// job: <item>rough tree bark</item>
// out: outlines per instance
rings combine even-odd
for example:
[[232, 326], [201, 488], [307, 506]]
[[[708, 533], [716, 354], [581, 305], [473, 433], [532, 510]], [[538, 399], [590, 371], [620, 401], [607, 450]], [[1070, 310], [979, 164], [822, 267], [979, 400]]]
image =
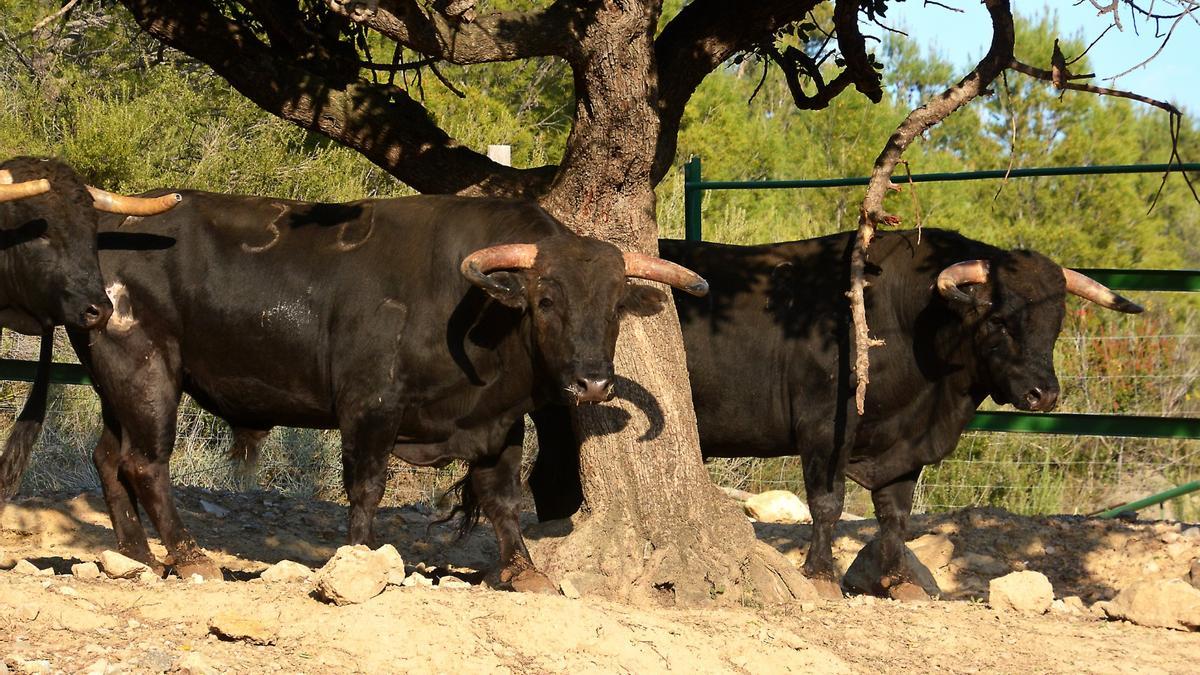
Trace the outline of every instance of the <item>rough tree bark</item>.
[[[586, 510], [576, 517], [574, 532], [556, 545], [539, 547], [545, 564], [560, 576], [568, 573], [596, 575], [610, 596], [694, 605], [720, 601], [778, 602], [796, 597], [816, 598], [811, 585], [776, 551], [758, 541], [741, 511], [712, 485], [701, 459], [680, 329], [673, 305], [653, 318], [623, 321], [616, 357], [619, 398], [615, 405], [576, 409], [576, 426], [583, 439], [580, 461]], [[660, 129], [658, 82], [653, 31], [658, 15], [657, 3], [624, 2], [599, 9], [582, 37], [575, 75], [577, 91], [584, 93], [559, 174], [542, 204], [579, 233], [610, 241], [625, 249], [657, 254], [657, 230], [653, 173]]]

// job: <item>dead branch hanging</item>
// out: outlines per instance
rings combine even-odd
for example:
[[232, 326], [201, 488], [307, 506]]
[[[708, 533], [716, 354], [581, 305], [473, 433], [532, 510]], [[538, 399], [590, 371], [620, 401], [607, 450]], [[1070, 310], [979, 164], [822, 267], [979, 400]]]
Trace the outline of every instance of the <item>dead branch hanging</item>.
[[[889, 139], [876, 161], [860, 211], [859, 225], [851, 258], [851, 280], [849, 293], [855, 334], [855, 353], [856, 405], [859, 415], [864, 414], [866, 392], [869, 381], [869, 348], [884, 345], [882, 340], [871, 338], [865, 312], [865, 274], [868, 248], [873, 240], [877, 226], [898, 224], [901, 219], [884, 211], [883, 201], [892, 184], [891, 177], [905, 150], [917, 137], [984, 92], [1013, 59], [1014, 37], [1013, 17], [1008, 0], [984, 0], [991, 18], [993, 33], [990, 47], [976, 67], [963, 79], [910, 113]], [[845, 26], [839, 25], [840, 41], [847, 37], [843, 32]], [[842, 52], [846, 54], [846, 46], [842, 44]]]

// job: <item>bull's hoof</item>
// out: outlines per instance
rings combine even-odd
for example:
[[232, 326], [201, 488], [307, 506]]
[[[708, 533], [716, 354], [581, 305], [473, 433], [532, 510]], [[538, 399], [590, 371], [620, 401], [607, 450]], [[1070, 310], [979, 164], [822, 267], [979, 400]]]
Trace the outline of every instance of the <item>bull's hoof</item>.
[[552, 595], [559, 595], [559, 590], [546, 575], [535, 569], [527, 569], [513, 576], [509, 583], [514, 591], [525, 593], [532, 593]]
[[907, 582], [901, 582], [887, 589], [887, 597], [902, 602], [915, 602], [928, 601], [932, 599], [928, 593], [920, 586], [916, 584]]
[[176, 563], [175, 568], [176, 573], [181, 579], [190, 580], [194, 575], [198, 575], [207, 581], [223, 581], [223, 573], [221, 567], [206, 556], [201, 554], [186, 561]]
[[832, 579], [824, 578], [809, 579], [820, 597], [827, 600], [842, 600], [843, 596], [840, 584]]

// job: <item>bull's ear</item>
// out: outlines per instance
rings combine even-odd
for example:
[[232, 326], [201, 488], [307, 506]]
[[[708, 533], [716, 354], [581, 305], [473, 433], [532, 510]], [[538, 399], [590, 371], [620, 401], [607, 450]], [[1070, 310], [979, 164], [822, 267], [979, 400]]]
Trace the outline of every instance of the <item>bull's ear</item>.
[[517, 273], [506, 271], [497, 271], [487, 275], [490, 283], [483, 289], [493, 298], [504, 305], [516, 309], [524, 309], [527, 305], [526, 291], [523, 276]]
[[626, 294], [621, 303], [621, 309], [625, 313], [641, 317], [651, 316], [661, 311], [668, 299], [667, 294], [656, 288], [644, 284], [626, 283]]

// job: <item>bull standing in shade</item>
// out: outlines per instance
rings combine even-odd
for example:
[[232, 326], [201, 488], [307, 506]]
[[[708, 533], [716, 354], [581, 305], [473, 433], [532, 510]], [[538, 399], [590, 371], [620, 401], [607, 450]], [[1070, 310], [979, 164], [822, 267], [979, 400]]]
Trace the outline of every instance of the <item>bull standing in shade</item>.
[[232, 425], [240, 438], [256, 444], [273, 425], [340, 429], [351, 543], [372, 544], [372, 520], [385, 488], [390, 455], [421, 466], [442, 466], [457, 458], [470, 465], [461, 492], [469, 523], [482, 511], [496, 530], [501, 560], [500, 581], [520, 590], [554, 591], [548, 579], [534, 568], [517, 523], [523, 414], [554, 400], [594, 404], [613, 396], [613, 355], [622, 316], [656, 314], [668, 299], [666, 293], [631, 278], [653, 279], [699, 295], [707, 291], [704, 279], [676, 265], [572, 233], [532, 202], [431, 196], [325, 204], [185, 191], [183, 205], [160, 218], [108, 220], [101, 224], [100, 264], [114, 308], [105, 333], [94, 336], [72, 329], [69, 336], [101, 395], [104, 428], [94, 456], [121, 553], [163, 570], [151, 552], [137, 512], [144, 507], [182, 577], [222, 575], [186, 530], [171, 496], [168, 461], [175, 441], [177, 409], [182, 392]]
[[55, 160], [21, 157], [0, 163], [0, 327], [31, 335], [41, 335], [39, 363], [27, 403], [12, 428], [0, 460], [0, 502], [14, 495], [44, 421], [48, 388], [49, 367], [53, 349], [53, 327], [64, 324], [84, 334], [104, 328], [112, 310], [103, 285], [97, 257], [97, 213], [101, 211], [131, 215], [163, 212], [178, 203], [178, 194], [150, 200], [122, 196], [87, 186], [69, 166]]
[[[870, 490], [880, 527], [879, 554], [883, 573], [872, 592], [899, 597], [923, 597], [903, 559], [906, 528], [920, 471], [948, 456], [984, 398], [1032, 412], [1053, 410], [1060, 392], [1052, 358], [1068, 292], [1119, 312], [1140, 313], [1142, 309], [1094, 281], [1031, 251], [1003, 250], [944, 230], [881, 232], [869, 249], [866, 302], [873, 335], [886, 343], [873, 351], [864, 416], [854, 411], [852, 325], [847, 298], [853, 232], [790, 243], [746, 247], [697, 242], [661, 241], [661, 255], [707, 277], [713, 291], [703, 300], [676, 295], [704, 457], [801, 457], [814, 534], [803, 570], [826, 594], [838, 593], [832, 553], [833, 528], [843, 509], [845, 476]], [[581, 504], [575, 443], [564, 409], [548, 408], [535, 413], [541, 451], [529, 482], [542, 520], [567, 517]]]

